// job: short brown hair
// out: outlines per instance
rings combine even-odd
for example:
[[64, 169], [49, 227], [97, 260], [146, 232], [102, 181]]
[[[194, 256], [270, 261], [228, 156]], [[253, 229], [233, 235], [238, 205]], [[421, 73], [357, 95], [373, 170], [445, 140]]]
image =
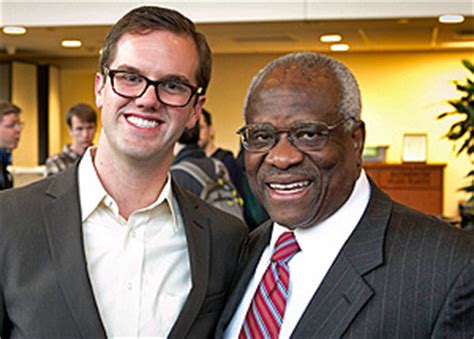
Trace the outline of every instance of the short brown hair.
[[69, 127], [70, 128], [72, 128], [72, 117], [75, 116], [80, 120], [84, 122], [97, 124], [97, 114], [95, 110], [89, 105], [84, 103], [78, 103], [70, 108], [67, 112], [66, 116], [66, 120]]
[[210, 80], [212, 64], [212, 56], [210, 48], [204, 35], [196, 30], [194, 23], [177, 11], [156, 6], [142, 6], [129, 12], [118, 21], [110, 30], [105, 40], [100, 59], [100, 72], [105, 75], [105, 70], [110, 64], [115, 57], [117, 44], [121, 37], [126, 34], [145, 34], [154, 30], [165, 30], [177, 34], [188, 35], [194, 40], [198, 54], [199, 59], [199, 63], [196, 76], [198, 86], [202, 87], [205, 93]]
[[7, 101], [0, 101], [0, 121], [2, 121], [4, 116], [11, 114], [15, 114], [17, 115], [21, 113], [21, 109], [17, 106]]

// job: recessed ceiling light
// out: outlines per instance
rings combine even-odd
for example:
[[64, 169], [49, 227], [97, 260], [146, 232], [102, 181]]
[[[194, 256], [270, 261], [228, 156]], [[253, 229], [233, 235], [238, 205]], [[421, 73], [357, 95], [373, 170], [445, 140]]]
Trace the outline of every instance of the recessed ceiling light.
[[330, 50], [333, 51], [348, 51], [350, 48], [348, 44], [334, 44], [330, 46]]
[[474, 48], [474, 41], [459, 41], [455, 42], [451, 42], [443, 43], [441, 45], [442, 47], [453, 48]]
[[342, 40], [342, 36], [338, 34], [325, 34], [320, 37], [320, 41], [325, 43], [330, 42], [339, 42]]
[[61, 46], [65, 48], [78, 48], [82, 46], [82, 42], [79, 40], [64, 40], [61, 42]]
[[440, 23], [448, 24], [452, 24], [461, 23], [464, 21], [464, 16], [457, 14], [448, 14], [444, 15], [440, 15], [438, 19]]
[[21, 26], [7, 26], [3, 28], [3, 33], [10, 35], [22, 35], [26, 33], [26, 28]]

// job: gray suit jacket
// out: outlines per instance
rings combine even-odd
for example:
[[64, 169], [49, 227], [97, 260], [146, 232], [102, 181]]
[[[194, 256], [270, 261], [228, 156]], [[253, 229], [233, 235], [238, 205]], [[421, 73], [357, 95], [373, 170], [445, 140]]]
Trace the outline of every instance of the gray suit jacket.
[[[73, 338], [104, 338], [106, 334], [98, 312], [90, 282], [84, 253], [76, 165], [66, 171], [23, 188], [1, 192], [0, 200], [0, 338], [14, 337]], [[189, 250], [192, 279], [192, 289], [170, 334], [171, 338], [195, 337], [200, 338], [211, 336], [228, 294], [228, 288], [234, 276], [247, 235], [247, 228], [237, 219], [215, 209], [174, 185], [173, 189], [182, 213]]]
[[[367, 209], [357, 227], [344, 246], [296, 326], [291, 338], [474, 338], [474, 241], [466, 233], [430, 217], [396, 203], [372, 184], [372, 195]], [[271, 233], [271, 223], [267, 222], [251, 234], [246, 257], [247, 265], [243, 270], [223, 312], [215, 336], [221, 337], [240, 301], [249, 280], [252, 276], [261, 254], [269, 242]]]

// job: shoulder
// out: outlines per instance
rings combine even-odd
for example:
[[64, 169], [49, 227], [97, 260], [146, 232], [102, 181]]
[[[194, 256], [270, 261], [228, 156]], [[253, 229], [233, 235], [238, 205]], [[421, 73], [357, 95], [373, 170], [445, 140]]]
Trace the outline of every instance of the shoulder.
[[412, 261], [414, 266], [421, 262], [425, 268], [430, 267], [437, 267], [446, 273], [449, 271], [451, 276], [455, 276], [457, 272], [461, 272], [466, 266], [474, 264], [474, 237], [464, 230], [455, 227], [448, 224], [436, 217], [427, 215], [394, 202], [394, 204], [391, 217], [386, 235], [387, 247], [387, 256], [394, 258], [396, 257]]
[[0, 191], [0, 206], [2, 206], [2, 211], [1, 216], [12, 210], [19, 210], [27, 213], [31, 203], [40, 202], [44, 201], [49, 194], [49, 192], [60, 191], [67, 193], [73, 193], [72, 188], [77, 185], [76, 167], [72, 167], [66, 171], [64, 171], [53, 177], [47, 177], [21, 187]]

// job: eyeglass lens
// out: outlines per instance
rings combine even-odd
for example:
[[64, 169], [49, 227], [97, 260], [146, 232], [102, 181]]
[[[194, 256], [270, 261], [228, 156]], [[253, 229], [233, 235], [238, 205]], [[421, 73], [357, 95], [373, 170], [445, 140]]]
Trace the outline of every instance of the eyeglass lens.
[[22, 121], [19, 121], [15, 122], [3, 125], [4, 128], [12, 129], [14, 128], [23, 129], [24, 125], [24, 122]]
[[158, 100], [164, 104], [171, 106], [183, 106], [187, 105], [194, 94], [193, 90], [189, 85], [174, 81], [153, 81], [139, 74], [128, 72], [124, 72], [110, 71], [110, 73], [114, 90], [120, 95], [131, 98], [136, 98], [142, 96], [150, 85], [154, 86]]

